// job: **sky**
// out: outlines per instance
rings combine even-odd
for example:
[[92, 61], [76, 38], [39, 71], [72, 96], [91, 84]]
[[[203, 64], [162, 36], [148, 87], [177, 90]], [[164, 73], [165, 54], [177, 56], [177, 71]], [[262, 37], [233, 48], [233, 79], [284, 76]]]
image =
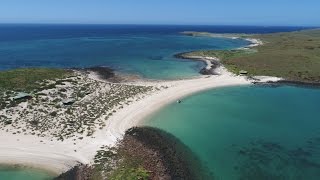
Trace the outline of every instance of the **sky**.
[[260, 25], [269, 26], [273, 25], [278, 26], [320, 26], [320, 0], [1, 0], [0, 5], [0, 23], [64, 23], [87, 24], [170, 24], [193, 25]]

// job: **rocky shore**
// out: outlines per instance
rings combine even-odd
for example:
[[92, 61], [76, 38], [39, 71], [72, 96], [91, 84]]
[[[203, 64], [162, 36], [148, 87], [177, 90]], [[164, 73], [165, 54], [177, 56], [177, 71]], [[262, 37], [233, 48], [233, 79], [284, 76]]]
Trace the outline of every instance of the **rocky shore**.
[[184, 52], [186, 53], [179, 53], [174, 55], [175, 58], [182, 59], [188, 59], [201, 61], [205, 62], [207, 66], [201, 69], [199, 73], [203, 75], [217, 75], [220, 73], [216, 72], [216, 69], [221, 66], [221, 64], [218, 58], [212, 57], [193, 56], [189, 56], [188, 53], [189, 52]]

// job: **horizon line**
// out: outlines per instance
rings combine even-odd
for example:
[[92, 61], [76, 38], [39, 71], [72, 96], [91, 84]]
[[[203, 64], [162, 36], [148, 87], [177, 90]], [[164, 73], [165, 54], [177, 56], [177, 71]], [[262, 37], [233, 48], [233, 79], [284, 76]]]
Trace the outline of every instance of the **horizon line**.
[[258, 25], [242, 24], [244, 25], [238, 24], [164, 24], [158, 23], [160, 24], [136, 23], [69, 23], [71, 22], [65, 23], [46, 23], [42, 22], [38, 23], [33, 23], [25, 22], [27, 23], [19, 22], [8, 23], [6, 22], [0, 22], [0, 25], [120, 25], [145, 26], [234, 26], [253, 27], [305, 27], [316, 28], [320, 28], [320, 26], [314, 25]]

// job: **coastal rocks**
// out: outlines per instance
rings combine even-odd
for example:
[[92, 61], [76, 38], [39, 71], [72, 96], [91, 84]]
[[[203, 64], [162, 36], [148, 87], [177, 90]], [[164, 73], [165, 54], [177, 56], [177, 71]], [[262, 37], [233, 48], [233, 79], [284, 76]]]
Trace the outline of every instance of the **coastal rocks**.
[[298, 86], [313, 88], [318, 88], [320, 87], [320, 83], [318, 82], [307, 82], [301, 81], [287, 80], [282, 78], [266, 76], [254, 76], [249, 79], [253, 81], [253, 84], [261, 85], [265, 85], [273, 87], [278, 87], [283, 85]]
[[222, 65], [217, 61], [215, 61], [211, 60], [210, 63], [211, 61], [211, 66], [203, 68], [200, 70], [200, 74], [205, 75], [219, 75], [218, 71], [217, 73], [216, 70], [216, 69], [220, 67]]
[[139, 75], [135, 74], [125, 74], [117, 72], [116, 72], [112, 69], [108, 67], [102, 66], [97, 66], [88, 68], [80, 69], [76, 69], [76, 70], [84, 72], [88, 74], [94, 79], [97, 79], [101, 81], [109, 82], [114, 83], [118, 83], [135, 82], [141, 80], [141, 78]]
[[268, 76], [252, 76], [254, 77], [250, 78], [256, 82], [265, 83], [278, 82], [284, 79], [276, 77]]
[[[152, 179], [196, 179], [210, 179], [214, 178], [209, 174], [205, 174], [204, 168], [196, 156], [192, 152], [188, 147], [175, 137], [168, 133], [159, 129], [148, 127], [139, 127], [135, 128], [132, 128], [127, 131], [123, 141], [125, 146], [131, 154], [138, 154], [145, 159], [144, 166], [147, 170], [151, 172], [150, 177]], [[138, 144], [142, 145], [142, 148], [139, 148], [139, 152], [134, 151], [134, 146]]]
[[263, 42], [259, 39], [250, 38], [246, 38], [245, 40], [250, 42], [251, 44], [246, 47], [247, 48], [251, 48], [263, 45]]
[[56, 180], [90, 180], [92, 176], [92, 168], [87, 165], [79, 165], [72, 168], [72, 169], [62, 174], [55, 178], [53, 179]]
[[74, 68], [75, 70], [87, 72], [93, 72], [97, 74], [100, 78], [105, 80], [115, 77], [115, 75], [114, 70], [108, 67], [102, 66], [93, 66], [95, 67], [83, 68], [85, 69]]
[[218, 75], [220, 74], [216, 72], [216, 69], [220, 67], [221, 65], [218, 58], [212, 57], [193, 56], [190, 56], [189, 57], [188, 52], [184, 53], [179, 53], [173, 56], [176, 58], [181, 59], [186, 59], [193, 60], [202, 61], [206, 63], [206, 67], [202, 68], [199, 73], [203, 75]]
[[187, 53], [189, 52], [186, 52], [182, 53], [178, 53], [174, 55], [175, 58], [180, 59], [187, 59], [191, 58], [187, 56]]
[[298, 81], [284, 80], [280, 80], [276, 82], [277, 84], [288, 85], [302, 86], [309, 87], [314, 87], [319, 88], [320, 86], [320, 82], [308, 82]]
[[203, 75], [217, 75], [217, 72], [216, 74], [214, 68], [209, 69], [205, 68], [202, 68], [199, 73]]

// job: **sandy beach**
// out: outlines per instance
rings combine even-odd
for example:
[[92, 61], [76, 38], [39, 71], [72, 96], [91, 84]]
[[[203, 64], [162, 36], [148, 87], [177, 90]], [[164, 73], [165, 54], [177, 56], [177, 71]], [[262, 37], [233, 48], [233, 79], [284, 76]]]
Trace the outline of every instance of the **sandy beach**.
[[142, 100], [131, 105], [120, 111], [111, 118], [108, 124], [110, 133], [117, 137], [121, 137], [126, 130], [133, 126], [139, 125], [143, 120], [143, 119], [152, 114], [163, 107], [168, 104], [176, 101], [194, 93], [195, 93], [209, 89], [228, 86], [248, 85], [252, 83], [243, 76], [236, 76], [227, 71], [222, 66], [218, 71], [222, 74], [220, 75], [204, 76], [194, 79], [175, 81], [167, 82], [165, 83], [169, 88], [158, 92]]

